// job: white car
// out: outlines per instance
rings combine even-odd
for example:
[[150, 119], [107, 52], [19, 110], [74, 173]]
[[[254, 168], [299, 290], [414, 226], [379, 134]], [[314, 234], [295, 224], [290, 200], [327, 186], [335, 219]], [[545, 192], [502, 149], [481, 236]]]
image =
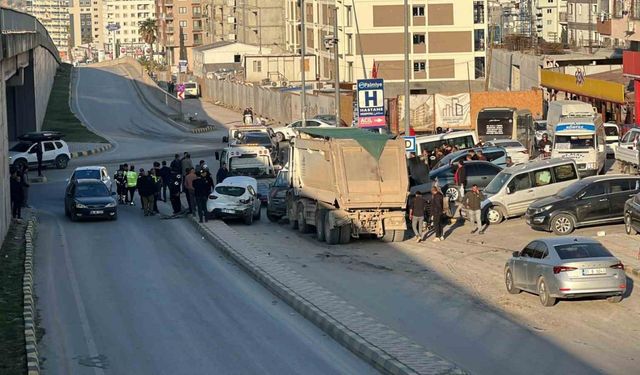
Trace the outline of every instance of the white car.
[[89, 179], [94, 180], [99, 180], [103, 182], [110, 192], [114, 190], [112, 188], [113, 182], [108, 172], [106, 167], [102, 166], [87, 166], [76, 168], [71, 176], [68, 181]]
[[37, 133], [28, 133], [21, 137], [21, 141], [9, 149], [9, 164], [17, 168], [21, 168], [26, 165], [33, 167], [37, 166], [37, 158], [36, 151], [39, 144], [42, 149], [42, 166], [52, 166], [61, 169], [66, 168], [71, 157], [68, 145], [56, 135], [52, 135], [46, 132], [41, 132]]
[[494, 140], [486, 142], [484, 146], [493, 146], [500, 147], [504, 148], [507, 152], [507, 156], [512, 158], [511, 159], [514, 164], [523, 164], [528, 162], [530, 158], [527, 148], [523, 145], [519, 141], [510, 139], [502, 139], [500, 140]]
[[[275, 137], [277, 142], [287, 141], [296, 136], [296, 130], [302, 127], [303, 124], [301, 120], [299, 120], [289, 124], [285, 126], [281, 127], [272, 128], [273, 133], [272, 133]], [[334, 127], [336, 126], [326, 122], [318, 119], [307, 119], [306, 122], [306, 127]]]
[[207, 211], [208, 217], [217, 218], [242, 218], [247, 225], [252, 224], [254, 220], [259, 220], [261, 215], [261, 201], [258, 192], [258, 184], [255, 178], [243, 176], [227, 177], [220, 183], [216, 185], [211, 195], [209, 195], [207, 202]]

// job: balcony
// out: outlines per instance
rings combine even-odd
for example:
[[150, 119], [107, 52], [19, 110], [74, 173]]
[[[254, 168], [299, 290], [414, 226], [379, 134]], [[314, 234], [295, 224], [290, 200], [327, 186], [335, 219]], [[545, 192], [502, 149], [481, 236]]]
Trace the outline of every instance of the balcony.
[[596, 31], [602, 35], [612, 35], [612, 23], [611, 19], [609, 19], [602, 22], [596, 22]]
[[559, 12], [559, 22], [562, 24], [566, 24], [568, 21], [567, 12]]
[[173, 34], [174, 30], [174, 27], [172, 26], [168, 26], [166, 29], [166, 33], [169, 34]]
[[203, 30], [202, 26], [195, 26], [194, 24], [192, 31], [195, 32], [202, 32]]
[[163, 6], [173, 6], [173, 0], [165, 0], [163, 4], [165, 5]]
[[166, 13], [164, 18], [167, 20], [172, 20], [174, 17], [173, 12], [169, 12], [171, 13]]

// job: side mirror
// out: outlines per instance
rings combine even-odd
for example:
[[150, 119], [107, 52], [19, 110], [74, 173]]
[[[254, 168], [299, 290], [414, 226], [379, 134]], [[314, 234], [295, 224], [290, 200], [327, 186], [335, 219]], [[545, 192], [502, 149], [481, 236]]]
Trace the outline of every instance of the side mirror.
[[517, 258], [521, 257], [520, 256], [520, 253], [518, 251], [514, 251], [512, 254], [512, 257]]
[[229, 137], [227, 136], [223, 136], [222, 138], [222, 142], [224, 143], [228, 143], [229, 141]]
[[219, 160], [220, 156], [218, 151], [216, 151], [215, 154], [215, 159], [218, 160]]
[[507, 194], [511, 194], [512, 192], [511, 188], [510, 187], [506, 187], [506, 192]]

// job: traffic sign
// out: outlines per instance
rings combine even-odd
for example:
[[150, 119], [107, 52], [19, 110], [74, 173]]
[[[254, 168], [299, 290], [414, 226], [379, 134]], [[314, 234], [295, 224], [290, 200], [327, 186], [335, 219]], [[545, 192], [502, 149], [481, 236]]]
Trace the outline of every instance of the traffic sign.
[[119, 30], [120, 28], [120, 24], [118, 23], [110, 23], [108, 24], [107, 24], [106, 28], [109, 32], [113, 32]]
[[417, 151], [416, 138], [415, 136], [403, 136], [405, 144], [405, 151], [408, 152], [413, 152], [415, 153]]
[[366, 79], [357, 81], [358, 125], [360, 127], [382, 127], [386, 126], [386, 121], [384, 107], [384, 83], [383, 79]]
[[178, 66], [180, 74], [181, 73], [185, 73], [187, 72], [187, 68], [188, 64], [187, 60], [179, 60]]
[[180, 100], [184, 100], [185, 96], [185, 85], [181, 83], [177, 85], [176, 90], [177, 98]]

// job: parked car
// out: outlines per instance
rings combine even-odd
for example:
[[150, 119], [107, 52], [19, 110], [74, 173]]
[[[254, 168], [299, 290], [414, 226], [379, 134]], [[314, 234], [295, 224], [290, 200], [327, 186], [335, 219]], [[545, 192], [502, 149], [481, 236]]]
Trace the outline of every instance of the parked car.
[[592, 225], [597, 225], [620, 222], [624, 219], [626, 202], [632, 197], [640, 192], [640, 177], [627, 175], [605, 175], [589, 177], [576, 182], [552, 196], [538, 200], [531, 204], [526, 214], [526, 222], [535, 230], [552, 231], [556, 234], [563, 235], [570, 234], [575, 228]]
[[628, 199], [625, 203], [624, 213], [625, 231], [628, 235], [636, 235], [640, 230], [640, 194], [636, 194], [633, 198]]
[[112, 186], [113, 182], [108, 172], [106, 167], [102, 166], [86, 166], [76, 168], [69, 179], [69, 183], [74, 180], [87, 179], [91, 179], [101, 181], [105, 184], [109, 191], [113, 191]]
[[61, 139], [62, 134], [55, 132], [32, 132], [19, 137], [20, 142], [9, 149], [9, 163], [17, 168], [21, 168], [26, 165], [30, 167], [38, 166], [37, 160], [36, 150], [39, 144], [42, 151], [42, 165], [46, 167], [51, 166], [61, 169], [66, 168], [71, 157], [67, 143]]
[[551, 196], [580, 179], [575, 160], [561, 158], [562, 159], [548, 159], [517, 165], [507, 168], [498, 174], [484, 190], [486, 198], [482, 203], [483, 218], [490, 224], [499, 224], [506, 218], [520, 216], [525, 214], [529, 205], [538, 199]]
[[65, 194], [65, 214], [73, 221], [89, 218], [107, 218], [113, 220], [117, 220], [117, 202], [115, 196], [116, 192], [110, 192], [102, 181], [93, 179], [74, 179], [68, 184]]
[[290, 187], [288, 178], [289, 178], [288, 168], [280, 170], [274, 182], [270, 186], [267, 205], [267, 218], [271, 221], [276, 222], [286, 215], [286, 194]]
[[467, 149], [454, 152], [446, 155], [435, 164], [433, 169], [436, 169], [446, 165], [456, 164], [460, 160], [465, 160], [468, 153], [472, 150], [476, 153], [481, 150], [483, 154], [487, 159], [487, 160], [503, 168], [506, 166], [506, 161], [507, 151], [501, 147], [474, 147], [476, 148]]
[[[322, 115], [317, 115], [313, 117], [313, 119], [320, 120], [331, 125], [336, 126], [337, 120], [336, 122], [336, 117], [335, 115], [327, 114], [320, 114]], [[348, 125], [341, 118], [340, 121], [340, 127], [347, 127]]]
[[511, 257], [506, 263], [504, 272], [506, 289], [511, 294], [517, 294], [524, 290], [538, 295], [542, 305], [546, 307], [553, 306], [558, 299], [565, 299], [585, 297], [607, 297], [609, 302], [616, 303], [621, 301], [626, 289], [626, 277], [623, 263], [616, 258], [598, 241], [584, 237], [562, 237], [560, 238], [548, 238], [531, 241], [523, 250], [514, 252]]
[[523, 164], [528, 162], [530, 158], [529, 152], [525, 146], [520, 142], [516, 140], [506, 139], [496, 140], [488, 141], [484, 144], [487, 146], [491, 146], [500, 147], [504, 148], [514, 164]]
[[[281, 142], [289, 140], [296, 136], [296, 129], [300, 128], [304, 125], [301, 120], [297, 120], [285, 126], [272, 128], [273, 134], [277, 142]], [[305, 121], [306, 127], [335, 127], [335, 125], [316, 119], [309, 119]]]
[[261, 202], [258, 193], [258, 184], [255, 178], [243, 176], [236, 176], [232, 177], [228, 177], [220, 183], [216, 185], [213, 191], [209, 196], [207, 202], [207, 212], [210, 218], [242, 218], [247, 225], [252, 224], [254, 220], [259, 220], [261, 216]]
[[[429, 174], [430, 181], [424, 184], [416, 185], [410, 188], [410, 192], [413, 196], [418, 190], [424, 194], [430, 194], [431, 188], [433, 184], [437, 184], [446, 196], [453, 200], [457, 200], [460, 195], [458, 188], [454, 183], [454, 176], [457, 165], [447, 165], [431, 171]], [[467, 177], [467, 184], [464, 191], [469, 191], [474, 183], [482, 190], [485, 188], [498, 173], [503, 169], [498, 166], [488, 161], [472, 161], [464, 163]]]

